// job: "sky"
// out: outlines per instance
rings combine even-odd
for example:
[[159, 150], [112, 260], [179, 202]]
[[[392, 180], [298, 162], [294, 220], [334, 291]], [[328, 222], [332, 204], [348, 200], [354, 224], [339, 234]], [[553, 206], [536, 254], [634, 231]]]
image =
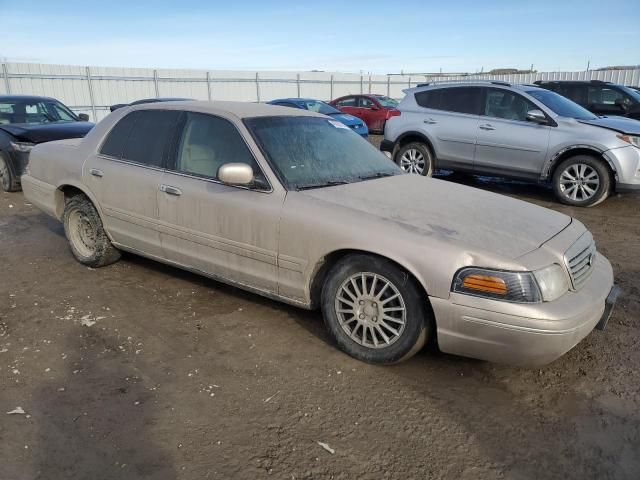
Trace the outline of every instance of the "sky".
[[348, 1], [190, 0], [175, 1], [117, 0], [94, 2], [71, 0], [0, 0], [0, 24], [4, 33], [0, 48], [0, 60], [11, 62], [55, 63], [72, 65], [239, 70], [318, 70], [342, 72], [387, 73], [472, 72], [502, 68], [535, 69], [539, 71], [573, 71], [607, 66], [640, 64], [640, 0], [619, 0], [613, 3], [589, 0], [485, 1], [452, 1], [352, 0]]

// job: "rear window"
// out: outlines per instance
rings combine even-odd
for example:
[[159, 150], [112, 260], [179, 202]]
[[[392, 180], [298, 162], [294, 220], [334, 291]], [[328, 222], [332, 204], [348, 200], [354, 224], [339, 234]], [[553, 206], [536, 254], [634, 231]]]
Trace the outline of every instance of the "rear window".
[[453, 112], [478, 115], [481, 107], [481, 89], [478, 87], [448, 87], [450, 88], [433, 89], [415, 93], [416, 102], [422, 107]]

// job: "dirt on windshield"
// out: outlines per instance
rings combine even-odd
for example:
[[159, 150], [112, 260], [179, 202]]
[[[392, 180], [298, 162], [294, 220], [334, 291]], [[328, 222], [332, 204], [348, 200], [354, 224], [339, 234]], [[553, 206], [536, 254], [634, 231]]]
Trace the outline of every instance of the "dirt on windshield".
[[328, 339], [319, 314], [300, 310], [132, 255], [105, 269], [81, 267], [70, 255], [61, 225], [27, 203], [21, 193], [0, 195], [0, 479], [277, 479], [634, 479], [640, 478], [640, 195], [615, 196], [591, 210], [559, 206], [547, 187], [452, 175], [445, 179], [510, 195], [575, 216], [593, 231], [599, 250], [611, 260], [623, 295], [605, 332], [595, 331], [565, 356], [543, 368], [523, 369], [446, 355], [430, 347], [406, 363], [391, 367], [365, 365], [337, 351]]

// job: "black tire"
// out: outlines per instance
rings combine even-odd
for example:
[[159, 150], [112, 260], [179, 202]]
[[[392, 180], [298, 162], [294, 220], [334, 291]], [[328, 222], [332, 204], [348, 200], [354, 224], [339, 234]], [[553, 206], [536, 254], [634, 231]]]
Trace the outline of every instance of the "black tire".
[[[612, 184], [611, 172], [603, 160], [589, 155], [576, 155], [561, 162], [554, 171], [552, 179], [554, 192], [558, 200], [562, 203], [569, 205], [583, 207], [592, 207], [604, 201], [610, 193]], [[575, 181], [570, 179], [575, 177]]]
[[[376, 364], [391, 364], [406, 360], [418, 352], [432, 335], [434, 322], [424, 294], [415, 281], [408, 273], [389, 261], [379, 257], [362, 254], [353, 254], [342, 259], [328, 272], [322, 291], [321, 303], [324, 320], [330, 334], [341, 350], [361, 361]], [[367, 313], [353, 314], [353, 320], [348, 320], [351, 314], [341, 313], [343, 307], [350, 308], [339, 297], [348, 297], [342, 288], [346, 284], [351, 290], [354, 285], [349, 282], [352, 277], [362, 278], [360, 274], [366, 275], [359, 283], [363, 294], [362, 298], [368, 303], [361, 307], [359, 300], [353, 300], [353, 308], [363, 312], [372, 307]], [[402, 312], [387, 312], [393, 316], [404, 319], [404, 326], [399, 320], [391, 321], [380, 309], [384, 303], [392, 310], [404, 307]], [[347, 332], [354, 323], [359, 324], [351, 331], [353, 337]], [[376, 284], [371, 277], [367, 282], [367, 275], [376, 275]], [[381, 291], [386, 280], [392, 285]], [[393, 325], [397, 335], [387, 328]], [[399, 293], [400, 297], [392, 298], [395, 293]], [[378, 319], [373, 315], [381, 315], [382, 320]], [[363, 320], [356, 320], [356, 316], [361, 316]], [[384, 336], [390, 337], [385, 343]], [[362, 282], [367, 286], [362, 289]], [[374, 295], [377, 290], [380, 296]], [[347, 319], [342, 325], [341, 320]]]
[[6, 192], [14, 192], [22, 190], [20, 184], [13, 173], [6, 158], [4, 154], [0, 153], [0, 185], [2, 189]]
[[83, 194], [73, 196], [67, 200], [63, 216], [64, 229], [73, 255], [80, 263], [94, 268], [106, 266], [119, 260], [120, 252], [111, 243], [105, 231], [100, 217], [91, 201]]
[[[426, 144], [418, 142], [411, 142], [399, 148], [394, 158], [395, 163], [407, 173], [418, 174], [429, 177], [433, 175], [434, 167], [434, 156], [430, 149]], [[423, 162], [422, 167], [420, 162]]]

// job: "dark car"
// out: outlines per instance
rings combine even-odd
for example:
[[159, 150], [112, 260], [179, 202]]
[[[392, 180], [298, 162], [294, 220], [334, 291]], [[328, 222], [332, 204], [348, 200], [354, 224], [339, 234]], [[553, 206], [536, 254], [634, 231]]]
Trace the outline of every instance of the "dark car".
[[362, 119], [368, 127], [369, 131], [383, 134], [386, 121], [394, 116], [400, 115], [399, 109], [397, 111], [398, 102], [391, 98], [383, 95], [367, 94], [355, 94], [341, 97], [333, 100], [329, 103], [343, 112]]
[[88, 122], [89, 117], [85, 114], [77, 115], [66, 106], [57, 100], [48, 97], [13, 95], [1, 95], [0, 100], [0, 184], [3, 190], [8, 192], [20, 190], [20, 178], [28, 161], [29, 153], [34, 145], [49, 141], [84, 137], [95, 124]]
[[183, 101], [194, 100], [187, 98], [159, 97], [161, 98], [156, 98], [142, 99], [134, 101], [130, 103], [115, 104], [109, 107], [111, 112], [112, 112], [120, 108], [141, 104], [154, 103], [162, 102], [179, 101]]
[[597, 115], [610, 115], [623, 116], [640, 120], [640, 92], [632, 88], [617, 84], [596, 80], [589, 81], [539, 81], [533, 82], [538, 86], [555, 92], [566, 97]]
[[286, 98], [282, 99], [275, 99], [266, 103], [279, 106], [284, 106], [312, 111], [329, 116], [341, 123], [360, 135], [365, 138], [368, 136], [368, 128], [362, 120], [342, 112], [329, 104], [322, 101], [305, 98]]

